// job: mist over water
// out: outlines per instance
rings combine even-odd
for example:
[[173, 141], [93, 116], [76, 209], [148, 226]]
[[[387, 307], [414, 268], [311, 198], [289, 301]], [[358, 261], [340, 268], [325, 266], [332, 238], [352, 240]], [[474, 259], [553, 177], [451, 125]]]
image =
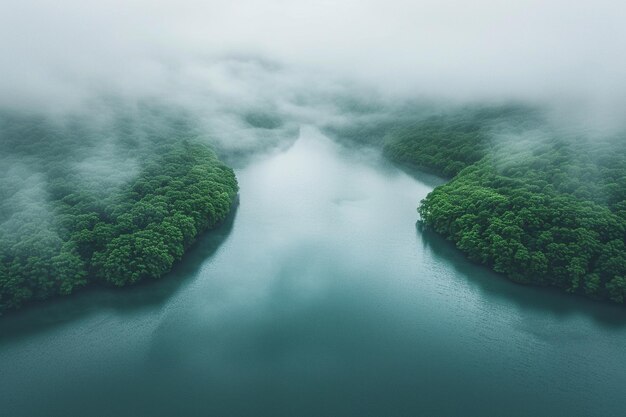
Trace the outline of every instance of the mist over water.
[[[127, 116], [139, 136], [150, 136], [150, 130], [172, 130], [172, 123], [186, 123], [180, 134], [202, 138], [223, 151], [244, 154], [294, 141], [300, 124], [359, 123], [402, 111], [416, 113], [416, 103], [440, 111], [450, 106], [517, 102], [539, 107], [558, 128], [604, 136], [623, 130], [626, 105], [626, 57], [622, 48], [625, 35], [626, 5], [617, 1], [550, 2], [481, 0], [476, 2], [380, 0], [317, 2], [272, 0], [235, 2], [186, 0], [157, 2], [108, 0], [88, 5], [76, 0], [56, 2], [27, 0], [0, 4], [0, 111], [50, 118], [64, 124], [68, 118], [81, 119], [87, 141], [99, 141], [97, 145], [76, 150], [79, 167], [89, 163], [97, 173], [133, 172], [133, 161], [124, 159], [124, 148], [107, 137], [120, 115]], [[159, 108], [159, 115], [141, 110], [147, 106]], [[5, 159], [0, 164], [13, 166]]]
[[471, 263], [444, 240], [415, 229], [415, 206], [440, 180], [425, 175], [417, 180], [371, 155], [339, 147], [313, 127], [304, 126], [297, 141], [285, 152], [259, 158], [236, 172], [241, 186], [241, 204], [223, 227], [201, 239], [175, 271], [161, 281], [122, 290], [94, 290], [44, 304], [4, 318], [0, 323], [0, 401], [7, 416], [196, 416], [217, 415], [240, 416], [404, 416], [408, 415], [485, 416], [621, 416], [626, 372], [622, 341], [626, 338], [623, 307], [575, 298], [555, 291], [519, 286]]
[[[94, 200], [110, 197], [137, 178], [147, 155], [168, 142], [191, 139], [209, 144], [237, 172], [241, 185], [241, 205], [221, 229], [204, 237], [172, 274], [159, 283], [117, 292], [99, 289], [3, 318], [0, 324], [0, 405], [8, 415], [122, 416], [149, 406], [148, 415], [259, 415], [258, 410], [271, 410], [270, 415], [469, 415], [486, 415], [621, 416], [625, 368], [623, 310], [539, 289], [519, 287], [470, 263], [447, 242], [415, 229], [417, 202], [442, 180], [421, 174], [415, 179], [381, 161], [377, 152], [360, 149], [383, 138], [388, 130], [431, 117], [500, 105], [522, 110], [525, 122], [489, 125], [496, 168], [509, 168], [535, 144], [554, 137], [580, 145], [590, 166], [602, 166], [591, 151], [600, 143], [624, 143], [626, 104], [626, 3], [619, 1], [551, 1], [353, 0], [133, 1], [25, 0], [0, 3], [0, 234], [7, 239], [56, 233], [51, 202], [59, 171], [78, 190], [89, 190]], [[594, 173], [570, 167], [563, 176], [595, 181]], [[27, 143], [33, 137], [45, 148], [46, 161]], [[356, 149], [349, 136], [366, 139]]]

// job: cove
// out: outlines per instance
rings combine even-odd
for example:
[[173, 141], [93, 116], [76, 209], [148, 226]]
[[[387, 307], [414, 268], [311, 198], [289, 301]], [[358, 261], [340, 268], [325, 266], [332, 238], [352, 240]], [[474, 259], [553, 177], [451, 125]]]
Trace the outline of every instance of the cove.
[[237, 171], [241, 197], [239, 207], [221, 228], [201, 239], [175, 270], [160, 281], [121, 290], [92, 290], [3, 317], [0, 321], [0, 415], [12, 416], [420, 416], [622, 416], [626, 402], [626, 312], [623, 307], [601, 304], [543, 289], [520, 286], [467, 261], [453, 246], [432, 234], [416, 229], [416, 205], [440, 181], [430, 176], [410, 176], [372, 155], [340, 147], [311, 127], [304, 127], [298, 140], [289, 150], [255, 159]]

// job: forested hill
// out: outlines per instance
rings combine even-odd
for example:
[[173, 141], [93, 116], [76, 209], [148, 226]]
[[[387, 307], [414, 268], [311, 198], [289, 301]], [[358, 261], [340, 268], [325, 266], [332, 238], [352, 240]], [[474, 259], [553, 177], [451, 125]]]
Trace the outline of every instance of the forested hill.
[[[570, 292], [624, 303], [626, 293], [626, 136], [614, 134], [600, 138], [564, 133], [543, 121], [538, 111], [519, 106], [500, 107], [470, 107], [423, 117], [385, 119], [386, 128], [381, 136], [379, 127], [360, 128], [367, 143], [378, 143], [387, 157], [396, 162], [451, 178], [451, 182], [438, 187], [423, 200], [418, 209], [422, 223], [454, 242], [471, 260], [488, 265], [517, 282], [558, 287]], [[359, 127], [347, 127], [347, 137], [354, 142]]]
[[0, 169], [2, 177], [0, 184], [0, 311], [16, 308], [31, 300], [41, 300], [57, 295], [68, 295], [77, 288], [96, 282], [122, 286], [148, 278], [157, 278], [168, 272], [199, 234], [214, 227], [226, 217], [237, 194], [238, 186], [233, 170], [221, 163], [209, 147], [188, 137], [184, 121], [166, 120], [152, 127], [142, 119], [119, 113], [96, 128], [93, 120], [66, 119], [61, 122], [39, 117], [4, 113], [0, 119]]

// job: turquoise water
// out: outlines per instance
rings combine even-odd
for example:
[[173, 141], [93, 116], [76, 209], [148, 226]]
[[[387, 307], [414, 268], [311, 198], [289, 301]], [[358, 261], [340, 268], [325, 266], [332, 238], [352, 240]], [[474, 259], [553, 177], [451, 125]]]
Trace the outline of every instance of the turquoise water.
[[216, 232], [202, 239], [170, 276], [158, 282], [122, 290], [95, 289], [0, 318], [0, 416], [70, 416], [516, 416], [624, 416], [626, 403], [626, 308], [600, 304], [548, 290], [518, 286], [468, 262], [445, 241], [415, 228], [417, 203], [439, 182], [431, 176], [415, 179], [371, 156], [338, 147], [312, 128], [303, 128], [300, 139], [287, 151], [256, 159], [237, 172], [241, 187], [241, 203], [230, 219]]

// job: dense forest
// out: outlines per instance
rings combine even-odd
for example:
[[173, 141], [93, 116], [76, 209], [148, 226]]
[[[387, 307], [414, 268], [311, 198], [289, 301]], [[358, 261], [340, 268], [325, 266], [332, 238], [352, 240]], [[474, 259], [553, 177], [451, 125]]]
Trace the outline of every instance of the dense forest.
[[0, 184], [0, 311], [17, 308], [31, 300], [41, 300], [57, 295], [68, 295], [77, 288], [96, 282], [119, 286], [131, 284], [147, 278], [157, 278], [168, 272], [200, 233], [214, 227], [226, 217], [237, 195], [238, 185], [233, 171], [220, 162], [210, 147], [195, 138], [185, 118], [170, 114], [170, 119], [156, 109], [145, 107], [132, 112], [120, 111], [95, 120], [77, 116], [58, 119], [8, 112], [0, 115], [0, 170], [3, 180]]
[[[101, 111], [54, 118], [6, 111], [0, 113], [0, 273], [0, 311], [19, 307], [26, 302], [69, 293], [92, 282], [121, 286], [164, 275], [203, 231], [210, 229], [226, 217], [239, 189], [233, 171], [220, 162], [187, 114], [144, 104], [129, 108], [113, 102]], [[538, 109], [520, 105], [447, 108], [409, 106], [385, 111], [378, 104], [364, 104], [346, 102], [349, 123], [325, 126], [325, 131], [347, 142], [377, 147], [389, 159], [402, 166], [428, 171], [451, 180], [429, 194], [419, 205], [420, 224], [433, 229], [455, 243], [470, 259], [486, 265], [520, 283], [554, 286], [570, 292], [623, 303], [626, 295], [626, 139], [621, 135], [577, 135], [552, 126]], [[241, 124], [272, 143], [294, 134], [292, 126], [262, 112], [247, 112], [242, 117]]]
[[572, 134], [553, 126], [543, 119], [539, 110], [514, 105], [501, 107], [469, 107], [411, 118], [387, 116], [377, 125], [332, 127], [330, 131], [347, 139], [380, 147], [388, 158], [399, 164], [428, 171], [452, 179], [449, 183], [438, 187], [421, 202], [418, 209], [422, 226], [431, 228], [456, 244], [470, 259], [486, 265], [520, 283], [559, 287], [569, 292], [624, 303], [626, 295], [626, 138], [617, 134], [593, 135]]

